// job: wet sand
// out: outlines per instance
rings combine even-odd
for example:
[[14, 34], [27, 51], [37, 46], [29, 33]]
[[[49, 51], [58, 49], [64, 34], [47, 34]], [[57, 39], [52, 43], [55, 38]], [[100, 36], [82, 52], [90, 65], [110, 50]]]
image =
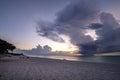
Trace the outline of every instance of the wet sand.
[[7, 58], [1, 58], [0, 61], [0, 80], [120, 80], [120, 64], [100, 63], [84, 62], [76, 61], [58, 60], [51, 59], [39, 58], [25, 58], [13, 57], [9, 57]]

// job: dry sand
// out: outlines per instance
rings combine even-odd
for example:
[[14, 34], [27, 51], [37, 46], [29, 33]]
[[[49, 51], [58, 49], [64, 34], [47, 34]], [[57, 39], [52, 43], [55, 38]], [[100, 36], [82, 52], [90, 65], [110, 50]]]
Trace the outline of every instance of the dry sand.
[[33, 58], [25, 59], [17, 57], [11, 57], [7, 58], [1, 58], [0, 61], [0, 80], [120, 80], [120, 64], [116, 64], [100, 63], [81, 62], [77, 61], [58, 60], [49, 59], [39, 58]]

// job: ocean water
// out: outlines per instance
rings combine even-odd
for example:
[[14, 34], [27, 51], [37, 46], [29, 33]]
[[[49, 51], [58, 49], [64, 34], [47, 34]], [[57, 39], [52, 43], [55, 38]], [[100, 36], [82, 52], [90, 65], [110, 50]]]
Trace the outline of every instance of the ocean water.
[[[66, 60], [75, 61], [89, 62], [94, 62], [107, 63], [115, 63], [120, 64], [120, 56], [65, 56], [57, 55], [53, 55], [51, 56], [36, 56], [37, 57], [47, 58], [54, 59]], [[35, 56], [34, 56], [34, 57], [35, 57]]]

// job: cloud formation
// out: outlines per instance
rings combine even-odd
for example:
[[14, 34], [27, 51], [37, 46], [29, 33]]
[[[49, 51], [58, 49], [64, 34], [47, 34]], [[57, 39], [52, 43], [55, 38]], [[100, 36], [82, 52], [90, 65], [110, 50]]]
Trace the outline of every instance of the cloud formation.
[[30, 50], [24, 50], [24, 53], [31, 55], [42, 55], [51, 54], [52, 52], [51, 53], [52, 48], [47, 45], [46, 45], [42, 47], [41, 45], [37, 45], [39, 46], [35, 46], [37, 47]]
[[25, 50], [17, 49], [14, 50], [14, 53], [23, 53], [27, 55], [47, 55], [52, 54], [52, 50], [51, 52], [52, 48], [50, 46], [46, 45], [42, 47], [41, 45], [37, 45], [36, 48], [33, 48], [29, 50]]
[[[57, 17], [55, 21], [52, 23], [45, 22], [43, 23], [40, 22], [38, 23], [37, 32], [40, 36], [43, 36], [48, 38], [54, 41], [60, 42], [64, 42], [64, 40], [58, 35], [63, 34], [69, 36], [71, 40], [71, 43], [80, 47], [81, 51], [79, 51], [83, 54], [91, 55], [92, 54], [100, 52], [111, 51], [116, 51], [120, 49], [120, 39], [119, 35], [120, 31], [120, 26], [112, 15], [113, 14], [105, 13], [100, 13], [100, 8], [99, 8], [97, 0], [91, 0], [93, 1], [87, 0], [75, 0], [77, 1], [73, 1], [62, 10], [61, 11], [57, 13]], [[97, 40], [95, 42], [92, 37], [88, 35], [85, 35], [85, 33], [87, 29], [93, 29], [95, 30], [97, 35], [99, 36]], [[97, 19], [100, 19], [101, 22], [100, 23], [96, 23], [93, 21]]]
[[70, 4], [66, 6], [63, 10], [57, 13], [57, 17], [54, 23], [46, 23], [40, 22], [38, 23], [37, 32], [40, 36], [43, 36], [53, 40], [54, 41], [60, 42], [64, 42], [64, 40], [58, 35], [60, 34], [64, 34], [70, 36], [71, 40], [72, 43], [75, 44], [79, 43], [88, 42], [94, 40], [89, 36], [84, 36], [85, 31], [82, 29], [84, 29], [86, 24], [88, 24], [98, 16], [99, 9], [98, 9], [97, 5], [93, 5], [95, 4], [95, 0], [92, 1], [94, 2], [92, 2], [89, 0], [77, 0], [70, 3]]
[[86, 54], [90, 55], [96, 53], [111, 52], [115, 52], [120, 51], [120, 35], [119, 37], [120, 31], [120, 24], [118, 24], [117, 20], [114, 18], [112, 14], [103, 12], [103, 13], [100, 14], [100, 17], [101, 23], [95, 23], [90, 25], [89, 28], [94, 29], [95, 29], [97, 35], [99, 36], [97, 40], [89, 43], [83, 44], [79, 44], [80, 48], [81, 46], [82, 51], [80, 51], [84, 54]]
[[42, 47], [41, 45], [37, 45], [36, 48], [33, 48], [29, 50], [26, 50], [16, 49], [12, 52], [19, 54], [23, 53], [24, 55], [33, 56], [52, 56], [50, 55], [54, 56], [58, 55], [56, 56], [61, 55], [67, 56], [65, 55], [69, 56], [73, 54], [69, 54], [68, 52], [59, 51], [53, 52], [51, 47], [47, 45], [46, 45]]
[[54, 26], [55, 28], [55, 25], [54, 24], [45, 22], [43, 21], [38, 21], [40, 22], [36, 22], [38, 23], [38, 27], [36, 28], [37, 32], [40, 36], [46, 37], [54, 41], [63, 43], [64, 41], [55, 30]]
[[114, 18], [112, 14], [108, 13], [101, 13], [101, 15], [100, 16], [103, 27], [99, 28], [101, 29], [96, 30], [96, 32], [99, 37], [97, 41], [96, 42], [99, 46], [100, 52], [105, 52], [116, 51], [120, 51], [120, 35], [119, 37], [120, 31], [120, 24], [118, 24], [117, 20]]

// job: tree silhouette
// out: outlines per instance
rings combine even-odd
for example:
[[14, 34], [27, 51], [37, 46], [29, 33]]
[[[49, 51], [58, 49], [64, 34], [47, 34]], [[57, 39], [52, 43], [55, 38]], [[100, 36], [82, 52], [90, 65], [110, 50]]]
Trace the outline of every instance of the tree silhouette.
[[9, 50], [13, 51], [16, 47], [12, 44], [4, 40], [0, 39], [0, 54], [8, 53], [8, 49]]

